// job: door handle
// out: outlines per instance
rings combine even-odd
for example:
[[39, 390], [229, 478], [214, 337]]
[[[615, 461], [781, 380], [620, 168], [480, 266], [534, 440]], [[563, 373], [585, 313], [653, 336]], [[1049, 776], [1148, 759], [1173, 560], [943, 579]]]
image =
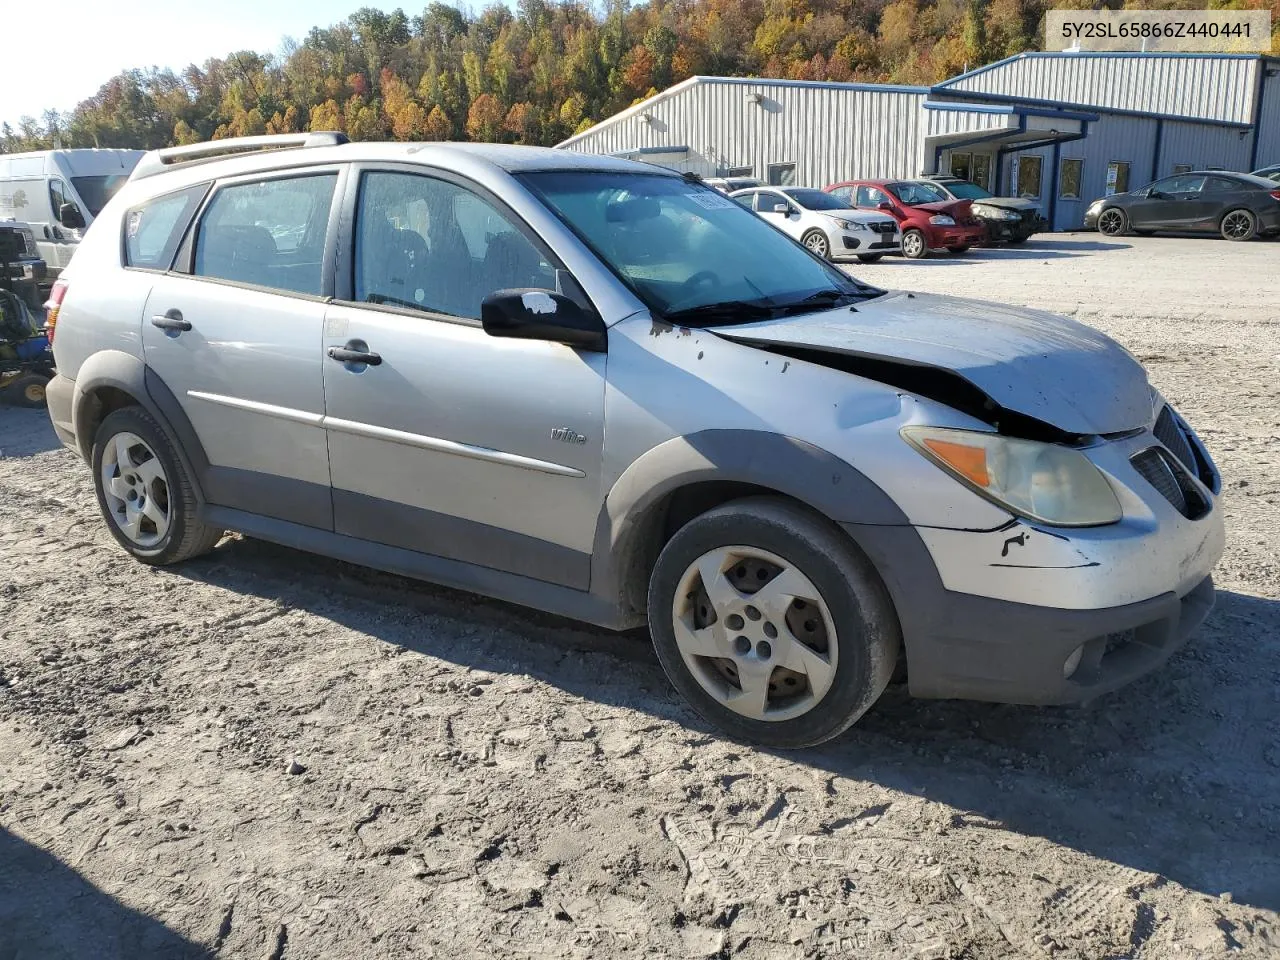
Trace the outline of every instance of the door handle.
[[383, 362], [379, 354], [369, 351], [366, 344], [361, 341], [350, 341], [342, 347], [329, 347], [327, 351], [328, 357], [341, 363], [358, 364], [364, 364], [375, 367]]
[[164, 330], [178, 332], [189, 331], [193, 328], [191, 322], [184, 319], [180, 310], [176, 309], [169, 309], [164, 315], [153, 315], [151, 321], [153, 325]]

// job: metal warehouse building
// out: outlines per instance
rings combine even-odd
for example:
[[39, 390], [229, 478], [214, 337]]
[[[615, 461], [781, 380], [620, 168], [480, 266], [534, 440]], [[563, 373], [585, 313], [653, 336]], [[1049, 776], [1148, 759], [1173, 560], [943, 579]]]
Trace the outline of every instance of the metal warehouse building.
[[753, 176], [772, 184], [821, 186], [841, 180], [956, 172], [1000, 194], [1035, 198], [1055, 230], [1078, 228], [1090, 201], [1187, 169], [1217, 168], [1248, 171], [1280, 160], [1280, 59], [1254, 54], [1024, 53], [963, 74], [932, 87], [708, 77], [692, 77], [562, 143], [560, 148], [636, 158], [705, 176]]

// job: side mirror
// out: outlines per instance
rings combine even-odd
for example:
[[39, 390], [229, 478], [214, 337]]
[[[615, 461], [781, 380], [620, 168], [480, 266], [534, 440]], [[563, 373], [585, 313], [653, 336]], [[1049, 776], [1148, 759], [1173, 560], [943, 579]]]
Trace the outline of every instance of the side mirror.
[[785, 203], [776, 203], [772, 205], [770, 212], [786, 215], [790, 213], [790, 207]]
[[65, 227], [69, 229], [81, 229], [85, 227], [85, 222], [84, 217], [78, 206], [74, 203], [70, 202], [65, 202], [60, 205], [58, 213], [59, 222]]
[[584, 309], [568, 297], [546, 290], [530, 288], [498, 290], [484, 298], [481, 307], [481, 320], [485, 332], [491, 336], [556, 342], [585, 349], [603, 351], [607, 340], [604, 324], [598, 316]]
[[886, 200], [881, 200], [876, 205], [877, 209], [888, 211], [892, 211], [893, 207], [892, 203]]

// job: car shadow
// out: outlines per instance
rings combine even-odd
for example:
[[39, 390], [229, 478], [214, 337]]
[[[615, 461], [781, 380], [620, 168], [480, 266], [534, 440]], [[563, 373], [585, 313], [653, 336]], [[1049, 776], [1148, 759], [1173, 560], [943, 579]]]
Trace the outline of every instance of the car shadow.
[[157, 920], [127, 906], [87, 881], [69, 865], [12, 833], [0, 827], [0, 957], [63, 958], [67, 960], [139, 960], [144, 957], [171, 960], [211, 960], [215, 954], [165, 926]]
[[[1275, 741], [1274, 688], [1280, 669], [1280, 602], [1224, 591], [1217, 608], [1190, 647], [1159, 671], [1086, 707], [1037, 708], [956, 701], [915, 701], [902, 685], [894, 685], [848, 734], [818, 748], [778, 756], [834, 775], [872, 782], [957, 808], [956, 819], [1036, 836], [1114, 863], [1171, 878], [1188, 888], [1273, 910], [1280, 909], [1280, 858], [1273, 853], [1280, 791], [1280, 745]], [[210, 557], [176, 569], [188, 578], [304, 608], [393, 646], [470, 668], [528, 675], [590, 701], [639, 710], [707, 736], [722, 736], [688, 708], [666, 681], [644, 631], [615, 634], [526, 609], [353, 566], [251, 539], [230, 539]], [[518, 635], [520, 642], [478, 639], [488, 633]], [[423, 630], [427, 622], [442, 624], [443, 631]]]
[[0, 457], [18, 458], [29, 457], [59, 449], [62, 445], [53, 430], [47, 410], [20, 408], [0, 402]]

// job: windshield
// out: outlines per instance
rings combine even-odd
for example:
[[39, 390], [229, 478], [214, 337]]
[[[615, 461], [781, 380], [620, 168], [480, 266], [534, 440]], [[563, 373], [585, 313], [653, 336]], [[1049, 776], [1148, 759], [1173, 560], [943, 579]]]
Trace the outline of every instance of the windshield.
[[521, 179], [655, 312], [665, 317], [719, 323], [744, 322], [804, 303], [810, 309], [836, 302], [841, 298], [875, 296], [882, 292], [859, 283], [806, 251], [802, 246], [735, 201], [699, 183], [672, 176], [605, 172], [542, 172], [522, 175]]
[[901, 202], [909, 206], [937, 202], [944, 202], [951, 199], [940, 188], [933, 184], [919, 181], [892, 183], [887, 185], [888, 189], [899, 198]]
[[948, 181], [945, 186], [955, 197], [963, 199], [978, 200], [990, 198], [994, 195], [978, 185], [967, 181]]
[[801, 206], [809, 210], [846, 210], [851, 208], [851, 204], [840, 198], [816, 189], [785, 190], [788, 196]]
[[87, 206], [92, 217], [96, 217], [128, 179], [128, 175], [104, 175], [100, 176], [90, 176], [72, 177], [71, 181], [76, 191]]

